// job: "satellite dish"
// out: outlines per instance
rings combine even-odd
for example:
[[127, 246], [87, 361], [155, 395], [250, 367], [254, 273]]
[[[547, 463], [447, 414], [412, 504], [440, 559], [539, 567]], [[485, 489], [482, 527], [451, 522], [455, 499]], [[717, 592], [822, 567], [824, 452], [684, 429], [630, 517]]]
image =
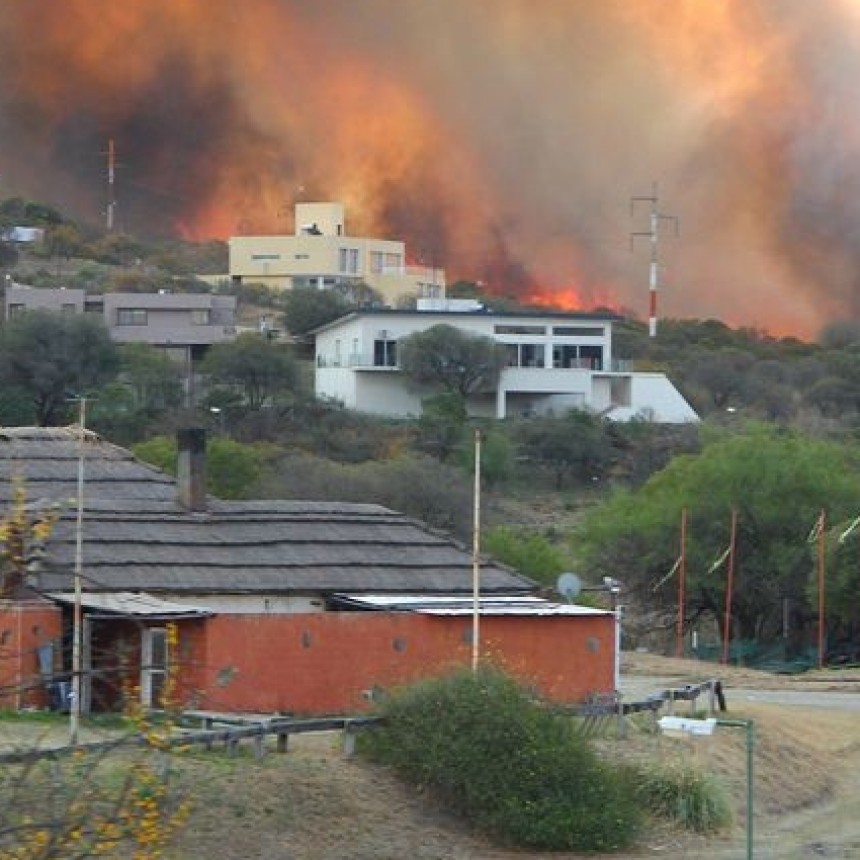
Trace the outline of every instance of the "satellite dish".
[[582, 583], [579, 577], [574, 573], [570, 572], [563, 573], [558, 577], [556, 587], [558, 592], [570, 601], [576, 598], [582, 588]]

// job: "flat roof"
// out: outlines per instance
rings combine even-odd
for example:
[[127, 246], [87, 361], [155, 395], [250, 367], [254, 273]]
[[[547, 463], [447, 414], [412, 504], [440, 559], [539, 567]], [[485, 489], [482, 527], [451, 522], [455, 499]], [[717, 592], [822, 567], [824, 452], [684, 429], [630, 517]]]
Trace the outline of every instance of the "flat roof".
[[[81, 607], [94, 613], [115, 616], [125, 616], [144, 617], [152, 619], [186, 617], [194, 617], [214, 614], [211, 609], [167, 601], [149, 594], [137, 592], [118, 592], [114, 593], [96, 592], [84, 592], [81, 596]], [[68, 604], [75, 604], [75, 594], [67, 592], [55, 592], [44, 595], [58, 602]]]
[[516, 311], [496, 311], [488, 309], [457, 311], [453, 310], [402, 310], [387, 308], [373, 308], [351, 312], [312, 330], [308, 334], [313, 334], [334, 328], [348, 321], [365, 317], [384, 317], [419, 318], [442, 317], [452, 319], [544, 319], [562, 321], [618, 322], [624, 318], [620, 315], [612, 312], [566, 312], [549, 309], [528, 309]]
[[[344, 604], [376, 611], [400, 611], [442, 616], [468, 616], [474, 613], [474, 602], [471, 596], [457, 595], [361, 594], [337, 593], [332, 598]], [[540, 616], [601, 616], [612, 615], [611, 611], [575, 604], [554, 602], [538, 597], [526, 595], [509, 596], [483, 595], [479, 599], [479, 614], [484, 616], [499, 615]]]

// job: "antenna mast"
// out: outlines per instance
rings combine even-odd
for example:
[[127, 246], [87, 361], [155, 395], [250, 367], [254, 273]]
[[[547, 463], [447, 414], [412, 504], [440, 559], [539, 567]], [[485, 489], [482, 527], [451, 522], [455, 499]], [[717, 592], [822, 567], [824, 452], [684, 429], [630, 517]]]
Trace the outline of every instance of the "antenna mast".
[[650, 196], [631, 197], [631, 217], [635, 214], [636, 204], [644, 202], [650, 204], [649, 228], [647, 232], [631, 232], [631, 250], [636, 237], [647, 237], [650, 241], [649, 292], [649, 337], [655, 337], [657, 332], [657, 297], [660, 269], [658, 244], [659, 240], [659, 230], [661, 221], [668, 221], [673, 223], [675, 228], [675, 235], [678, 235], [678, 217], [663, 214], [659, 211], [657, 185], [656, 181], [652, 186], [652, 192]]
[[114, 228], [114, 218], [116, 205], [115, 188], [115, 177], [116, 167], [115, 146], [114, 139], [110, 138], [108, 142], [108, 147], [107, 154], [108, 200], [106, 210], [106, 228], [108, 232], [112, 232]]

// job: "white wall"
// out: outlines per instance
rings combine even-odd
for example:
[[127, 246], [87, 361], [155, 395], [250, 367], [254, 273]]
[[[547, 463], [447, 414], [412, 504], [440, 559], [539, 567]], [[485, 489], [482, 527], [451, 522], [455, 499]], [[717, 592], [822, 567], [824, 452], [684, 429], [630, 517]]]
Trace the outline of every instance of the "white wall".
[[247, 594], [209, 594], [205, 595], [167, 594], [159, 595], [169, 602], [197, 607], [204, 607], [221, 614], [281, 614], [323, 612], [325, 607], [320, 597], [310, 596], [274, 594], [251, 595]]

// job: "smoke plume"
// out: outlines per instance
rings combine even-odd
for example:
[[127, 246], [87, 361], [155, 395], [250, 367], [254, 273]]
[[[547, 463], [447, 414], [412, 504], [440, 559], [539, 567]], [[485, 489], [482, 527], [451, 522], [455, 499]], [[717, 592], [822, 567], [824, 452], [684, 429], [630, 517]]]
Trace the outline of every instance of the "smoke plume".
[[406, 239], [416, 262], [445, 266], [451, 278], [481, 280], [489, 290], [573, 309], [607, 305], [647, 315], [650, 243], [642, 234], [650, 229], [648, 198], [656, 181], [660, 213], [679, 217], [679, 236], [660, 218], [660, 316], [715, 318], [780, 334], [814, 335], [829, 321], [860, 316], [860, 115], [856, 109], [860, 62], [860, 5], [854, 0], [668, 0], [634, 3], [629, 0], [326, 0], [127, 0], [109, 5], [88, 0], [7, 0], [0, 7], [0, 194], [21, 193], [56, 202], [83, 217], [100, 218], [107, 201], [107, 140], [117, 143], [117, 225], [130, 231], [201, 239], [243, 233], [292, 231], [292, 207], [297, 200], [338, 200], [346, 203], [348, 232]]

